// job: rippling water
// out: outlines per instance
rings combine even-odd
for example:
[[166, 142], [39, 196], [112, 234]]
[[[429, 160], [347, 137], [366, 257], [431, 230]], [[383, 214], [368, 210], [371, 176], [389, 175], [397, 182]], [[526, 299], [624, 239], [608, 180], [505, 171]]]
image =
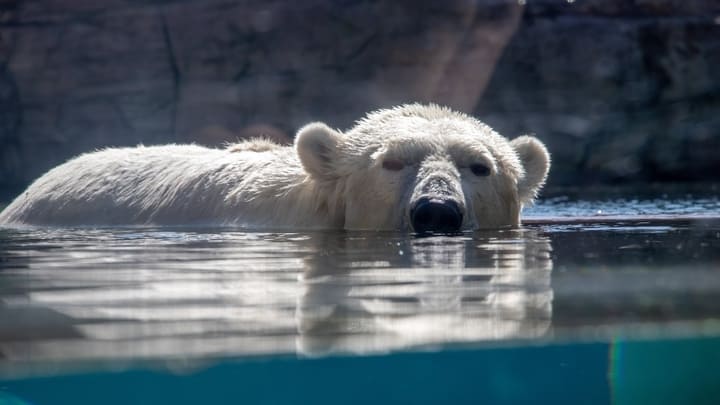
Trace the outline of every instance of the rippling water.
[[288, 354], [312, 357], [338, 353], [363, 354], [472, 345], [607, 339], [611, 336], [714, 336], [720, 334], [720, 204], [717, 199], [584, 201], [560, 198], [543, 201], [526, 212], [529, 224], [522, 229], [427, 237], [393, 233], [326, 232], [306, 233], [265, 233], [226, 229], [141, 228], [65, 229], [52, 228], [0, 229], [0, 374], [21, 375], [42, 368], [87, 364], [111, 368], [135, 360], [204, 361], [212, 358]]
[[711, 188], [698, 196], [687, 194], [673, 195], [663, 194], [659, 197], [645, 198], [631, 198], [623, 197], [608, 199], [596, 199], [590, 200], [569, 196], [563, 196], [548, 198], [525, 210], [524, 217], [583, 217], [594, 216], [598, 217], [609, 216], [659, 216], [708, 215], [712, 216], [720, 214], [720, 200], [718, 196], [719, 190]]

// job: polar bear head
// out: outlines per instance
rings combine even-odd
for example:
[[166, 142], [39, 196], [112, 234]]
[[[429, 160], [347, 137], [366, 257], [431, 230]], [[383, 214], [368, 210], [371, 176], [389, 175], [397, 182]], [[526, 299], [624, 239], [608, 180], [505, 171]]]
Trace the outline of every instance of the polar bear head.
[[411, 104], [370, 113], [345, 134], [335, 130], [322, 123], [309, 124], [299, 131], [294, 144], [300, 161], [311, 180], [318, 183], [318, 191], [332, 193], [332, 204], [344, 210], [344, 229], [407, 230], [418, 232], [454, 232], [465, 230], [510, 227], [519, 225], [521, 207], [531, 202], [544, 183], [549, 169], [550, 157], [544, 145], [535, 137], [523, 136], [509, 141], [481, 122], [467, 115], [434, 105]]

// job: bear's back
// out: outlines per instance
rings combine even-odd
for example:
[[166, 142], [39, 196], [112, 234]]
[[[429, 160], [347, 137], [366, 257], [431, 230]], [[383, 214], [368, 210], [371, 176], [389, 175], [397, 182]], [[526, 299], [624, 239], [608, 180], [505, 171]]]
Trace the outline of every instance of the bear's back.
[[91, 225], [140, 224], [161, 221], [174, 216], [191, 221], [201, 219], [214, 211], [219, 199], [228, 193], [232, 185], [232, 176], [242, 176], [243, 172], [252, 170], [253, 159], [244, 159], [241, 154], [193, 145], [164, 145], [160, 146], [141, 146], [130, 148], [111, 148], [81, 155], [51, 170], [38, 179], [0, 214], [0, 223], [60, 225]]

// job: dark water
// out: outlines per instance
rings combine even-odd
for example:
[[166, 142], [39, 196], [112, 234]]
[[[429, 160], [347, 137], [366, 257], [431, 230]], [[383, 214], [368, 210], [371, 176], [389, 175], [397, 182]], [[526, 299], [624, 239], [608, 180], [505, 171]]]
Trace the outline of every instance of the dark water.
[[[658, 392], [657, 384], [672, 377], [674, 393], [718, 400], [720, 352], [720, 203], [716, 197], [698, 198], [623, 199], [590, 201], [565, 198], [548, 199], [527, 211], [524, 229], [425, 237], [394, 233], [323, 232], [311, 233], [259, 233], [231, 229], [131, 228], [87, 229], [0, 229], [0, 403], [185, 403], [218, 402], [218, 395], [238, 395], [250, 401], [289, 402], [333, 402], [339, 389], [356, 393], [349, 402], [368, 403], [374, 389], [407, 402], [471, 402], [476, 389], [483, 389], [485, 399], [502, 402], [530, 401], [536, 395], [558, 395], [556, 402], [592, 394], [590, 402], [601, 403], [676, 398]], [[653, 388], [658, 397], [643, 396], [643, 387]], [[175, 387], [171, 397], [156, 387]], [[120, 387], [139, 386], [137, 395]], [[85, 391], [86, 397], [72, 396], [73, 389]], [[289, 387], [290, 391], [270, 389], [273, 384]], [[123, 395], [102, 397], [114, 389]]]

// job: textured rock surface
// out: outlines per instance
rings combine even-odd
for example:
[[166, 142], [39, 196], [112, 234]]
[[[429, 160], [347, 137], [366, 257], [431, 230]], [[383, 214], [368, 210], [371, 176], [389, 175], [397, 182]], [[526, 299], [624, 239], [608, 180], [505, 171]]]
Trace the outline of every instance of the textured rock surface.
[[550, 185], [582, 184], [588, 181], [713, 180], [720, 167], [720, 114], [720, 3], [708, 0], [527, 1], [524, 9], [511, 0], [437, 2], [433, 1], [381, 2], [377, 1], [191, 0], [26, 1], [0, 2], [0, 195], [15, 192], [49, 168], [77, 154], [100, 147], [190, 141], [215, 145], [240, 137], [263, 134], [282, 140], [307, 121], [320, 119], [343, 128], [366, 111], [408, 101], [435, 101], [478, 114], [508, 136], [532, 131], [547, 142], [555, 157]]
[[709, 1], [578, 1], [572, 4], [550, 1], [530, 2], [520, 26], [499, 63], [490, 86], [475, 111], [505, 134], [533, 132], [546, 141], [554, 156], [551, 184], [583, 184], [583, 182], [717, 180], [720, 164], [716, 151], [720, 150], [720, 71], [720, 3]]
[[439, 101], [468, 111], [475, 105], [503, 48], [519, 22], [521, 7], [497, 0], [481, 6], [461, 0], [446, 2], [402, 2], [246, 0], [147, 1], [115, 0], [101, 2], [48, 0], [36, 2], [20, 1], [4, 7], [0, 30], [1, 39], [0, 104], [11, 106], [0, 115], [3, 158], [0, 168], [0, 189], [19, 188], [49, 168], [78, 153], [104, 146], [196, 141], [214, 146], [241, 136], [262, 134], [289, 141], [288, 134], [312, 119], [322, 119], [343, 128], [369, 110], [410, 101]]

